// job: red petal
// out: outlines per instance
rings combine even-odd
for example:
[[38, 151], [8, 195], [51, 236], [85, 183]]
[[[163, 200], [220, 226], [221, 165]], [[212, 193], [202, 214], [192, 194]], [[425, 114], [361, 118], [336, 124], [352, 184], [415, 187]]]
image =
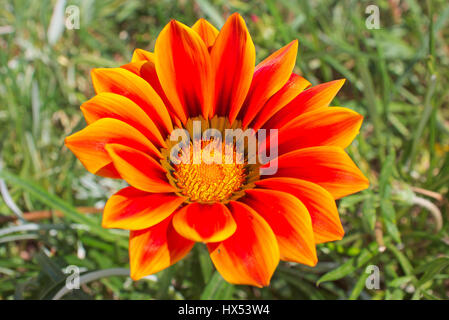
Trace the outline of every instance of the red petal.
[[211, 204], [191, 203], [175, 213], [173, 220], [173, 224], [176, 231], [181, 235], [188, 239], [199, 242], [216, 242], [224, 240], [230, 237], [236, 231], [236, 224], [231, 214], [225, 205], [218, 203]]
[[167, 147], [163, 137], [154, 123], [141, 108], [128, 98], [117, 94], [105, 92], [97, 95], [80, 106], [88, 125], [102, 118], [113, 118], [124, 122], [135, 128], [145, 135], [152, 143], [159, 147]]
[[161, 157], [160, 153], [148, 139], [141, 133], [129, 125], [116, 119], [104, 118], [94, 122], [82, 130], [65, 138], [65, 145], [70, 149], [83, 164], [90, 173], [101, 175], [105, 172], [107, 177], [111, 173], [115, 172], [111, 167], [112, 160], [105, 149], [105, 145], [111, 143], [126, 145], [130, 147], [147, 153], [152, 156]]
[[301, 93], [294, 99], [272, 117], [263, 127], [269, 129], [281, 128], [284, 125], [301, 114], [307, 112], [320, 108], [329, 106], [330, 103], [345, 82], [345, 79], [340, 79], [315, 86], [308, 89]]
[[298, 149], [315, 146], [335, 146], [343, 148], [349, 146], [359, 132], [363, 120], [363, 116], [347, 108], [334, 107], [330, 108], [322, 108], [309, 112], [303, 114], [289, 122], [279, 130], [278, 137], [278, 154], [283, 154]]
[[115, 144], [107, 144], [106, 149], [121, 177], [134, 187], [140, 190], [153, 193], [170, 192], [177, 191], [174, 187], [167, 182], [166, 171], [160, 164], [160, 163], [141, 151], [123, 145]]
[[310, 82], [302, 77], [292, 73], [289, 79], [286, 84], [267, 101], [251, 124], [251, 129], [257, 130], [277, 112], [284, 107], [306, 88], [310, 86]]
[[340, 220], [335, 201], [330, 193], [323, 188], [316, 184], [303, 180], [291, 178], [269, 178], [255, 182], [258, 187], [282, 191], [296, 196], [306, 207], [311, 217], [314, 234], [315, 242], [320, 243], [338, 240], [342, 239], [344, 235], [344, 231]]
[[144, 61], [154, 61], [154, 53], [141, 49], [135, 49], [133, 54], [131, 62]]
[[203, 115], [203, 117], [208, 118], [212, 105], [214, 93], [214, 79], [211, 66], [211, 61], [209, 53], [203, 41], [195, 31], [188, 27], [174, 20], [172, 20], [160, 33], [155, 45], [156, 65], [156, 70], [161, 84], [168, 99], [182, 122], [186, 123], [188, 117]]
[[286, 84], [291, 74], [295, 64], [298, 45], [297, 39], [277, 51], [256, 66], [251, 85], [247, 98], [240, 112], [239, 117], [243, 118], [243, 127], [246, 127], [252, 121], [263, 106], [268, 100], [272, 96]]
[[141, 191], [132, 187], [127, 187], [112, 195], [108, 200], [105, 206], [103, 214], [102, 226], [106, 228], [117, 228], [131, 230], [138, 230], [145, 229], [157, 224], [172, 214], [182, 203], [185, 199], [174, 194], [168, 193], [149, 193]]
[[156, 92], [162, 100], [167, 108], [171, 117], [173, 122], [179, 127], [182, 125], [179, 119], [176, 115], [176, 112], [167, 98], [163, 90], [156, 72], [154, 57], [151, 59], [132, 62], [120, 67], [130, 71], [147, 81]]
[[271, 190], [263, 190], [253, 189], [246, 191], [247, 196], [242, 200], [256, 211], [270, 226], [276, 236], [278, 242], [281, 260], [296, 262], [312, 266], [316, 265], [317, 259], [313, 229], [312, 228], [311, 218], [307, 209], [299, 199], [290, 194], [283, 192]]
[[231, 201], [228, 206], [237, 224], [237, 230], [233, 235], [224, 241], [208, 245], [211, 258], [215, 266], [226, 281], [235, 284], [247, 284], [260, 287], [267, 286], [276, 267], [279, 261], [279, 248], [275, 237], [267, 222], [260, 217], [256, 212], [246, 205], [235, 201]]
[[91, 73], [94, 87], [97, 93], [106, 92], [110, 92], [125, 96], [134, 102], [142, 108], [154, 122], [158, 126], [159, 130], [165, 134], [169, 134], [173, 129], [172, 123], [166, 107], [160, 97], [150, 85], [142, 78], [123, 68], [111, 68], [107, 69], [93, 69]]
[[283, 155], [278, 158], [278, 170], [275, 176], [280, 177], [291, 177], [306, 180], [312, 182], [321, 186], [331, 193], [335, 199], [343, 197], [350, 194], [355, 193], [368, 188], [369, 184], [368, 180], [357, 167], [348, 155], [340, 147], [326, 146], [312, 147], [293, 151]]
[[201, 17], [192, 27], [192, 29], [197, 32], [200, 37], [201, 37], [205, 44], [208, 48], [212, 46], [214, 43], [219, 33], [219, 31], [211, 24], [206, 20], [202, 18]]
[[172, 265], [184, 257], [190, 251], [194, 244], [194, 242], [186, 239], [176, 233], [171, 222], [171, 216], [158, 224], [150, 228], [136, 231], [130, 231], [129, 251], [130, 259], [131, 278], [137, 280], [148, 275], [158, 272]]
[[222, 116], [228, 116], [232, 124], [246, 98], [251, 83], [255, 65], [255, 48], [250, 35], [242, 18], [237, 12], [230, 16], [222, 28], [211, 50], [211, 56], [216, 78], [215, 87], [215, 102], [216, 110], [212, 110], [211, 116], [216, 114]]

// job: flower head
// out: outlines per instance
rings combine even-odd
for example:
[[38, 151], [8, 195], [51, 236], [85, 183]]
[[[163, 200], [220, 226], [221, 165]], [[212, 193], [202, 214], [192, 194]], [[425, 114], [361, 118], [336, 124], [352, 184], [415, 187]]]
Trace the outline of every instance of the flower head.
[[[315, 244], [341, 239], [344, 233], [334, 200], [369, 187], [368, 182], [344, 150], [357, 135], [362, 122], [362, 116], [348, 109], [328, 106], [345, 81], [338, 80], [311, 87], [307, 80], [293, 72], [297, 54], [298, 41], [292, 41], [255, 66], [255, 48], [241, 15], [232, 14], [220, 31], [201, 18], [192, 28], [174, 20], [168, 23], [157, 38], [154, 53], [136, 48], [131, 62], [118, 68], [92, 70], [93, 84], [97, 95], [80, 106], [88, 125], [84, 129], [66, 138], [66, 145], [78, 158], [89, 172], [106, 177], [123, 179], [130, 185], [115, 194], [107, 201], [103, 216], [103, 227], [131, 230], [129, 244], [131, 275], [135, 280], [168, 267], [186, 256], [197, 241], [205, 243], [215, 266], [225, 279], [231, 283], [267, 286], [280, 259], [314, 266], [317, 262]], [[196, 128], [198, 124], [216, 135], [196, 140]], [[181, 149], [172, 134], [178, 130], [186, 136]], [[278, 152], [268, 161], [260, 161], [269, 149]], [[246, 137], [249, 142], [240, 149], [233, 141]], [[257, 154], [253, 154], [249, 141], [257, 136]], [[261, 174], [274, 163], [276, 168], [268, 174]], [[234, 134], [231, 141], [216, 137], [226, 137], [230, 131]], [[270, 135], [258, 135], [265, 129]]]

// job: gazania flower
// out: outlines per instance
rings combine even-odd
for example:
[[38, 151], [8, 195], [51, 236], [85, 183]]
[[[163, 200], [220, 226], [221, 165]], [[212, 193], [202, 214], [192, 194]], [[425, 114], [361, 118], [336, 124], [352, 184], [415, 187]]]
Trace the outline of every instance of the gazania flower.
[[[362, 116], [346, 108], [328, 106], [345, 80], [337, 80], [308, 88], [311, 84], [299, 75], [292, 73], [297, 55], [297, 41], [292, 41], [255, 66], [255, 48], [241, 15], [233, 14], [219, 31], [202, 18], [191, 27], [173, 20], [166, 25], [157, 39], [153, 53], [136, 48], [131, 63], [118, 68], [92, 70], [93, 84], [97, 95], [80, 106], [88, 125], [84, 129], [66, 138], [66, 145], [78, 158], [89, 172], [106, 177], [123, 179], [130, 185], [112, 196], [106, 203], [102, 223], [105, 228], [131, 229], [129, 246], [131, 277], [138, 279], [168, 267], [186, 256], [197, 241], [205, 243], [216, 268], [226, 280], [232, 283], [267, 286], [280, 259], [313, 266], [317, 263], [315, 244], [342, 239], [344, 233], [334, 200], [368, 188], [368, 182], [344, 150], [357, 135], [362, 122]], [[277, 171], [271, 175], [259, 175], [260, 162], [252, 165], [245, 156], [243, 163], [172, 163], [169, 150], [174, 146], [169, 136], [177, 127], [192, 132], [192, 123], [199, 120], [203, 126], [223, 132], [227, 129], [278, 129]], [[183, 157], [196, 157], [193, 151]], [[200, 144], [200, 152], [208, 146]]]

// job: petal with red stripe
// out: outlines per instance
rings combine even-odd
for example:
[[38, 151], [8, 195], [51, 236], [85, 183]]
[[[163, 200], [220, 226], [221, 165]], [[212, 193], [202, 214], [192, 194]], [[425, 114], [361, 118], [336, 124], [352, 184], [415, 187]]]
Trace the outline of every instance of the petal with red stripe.
[[278, 164], [278, 169], [275, 175], [277, 177], [289, 177], [296, 178], [312, 182], [319, 185], [328, 191], [336, 199], [358, 192], [369, 187], [369, 181], [357, 167], [349, 156], [345, 152], [342, 148], [331, 146], [321, 146], [301, 149], [284, 154], [277, 158]]
[[246, 128], [267, 101], [271, 97], [286, 84], [290, 77], [294, 67], [296, 59], [298, 44], [297, 40], [295, 40], [277, 51], [256, 66], [249, 92], [242, 108], [241, 108], [239, 117], [243, 119], [242, 127]]
[[291, 151], [303, 148], [317, 146], [337, 146], [343, 148], [348, 147], [357, 135], [361, 126], [363, 120], [363, 116], [347, 108], [335, 107], [329, 108], [322, 108], [309, 112], [303, 114], [292, 120], [281, 128], [278, 133], [278, 153], [281, 154]]
[[135, 49], [133, 53], [132, 59], [131, 62], [144, 61], [154, 61], [154, 53], [141, 49]]
[[246, 191], [246, 197], [242, 200], [252, 208], [269, 224], [277, 239], [280, 253], [280, 259], [305, 264], [311, 266], [316, 265], [317, 259], [314, 236], [311, 220], [308, 210], [300, 200], [292, 195], [281, 191], [271, 190], [252, 189]]
[[154, 55], [152, 58], [147, 60], [142, 60], [134, 62], [129, 63], [121, 66], [121, 67], [137, 75], [147, 81], [160, 97], [167, 108], [171, 117], [173, 122], [179, 127], [182, 125], [179, 119], [176, 115], [176, 112], [167, 98], [158, 78], [155, 66]]
[[115, 166], [121, 177], [125, 180], [132, 186], [140, 190], [152, 193], [173, 192], [177, 190], [174, 187], [168, 183], [168, 181], [165, 170], [157, 160], [138, 150], [123, 145], [115, 144], [107, 144], [105, 147]]
[[202, 18], [201, 17], [192, 27], [192, 29], [198, 33], [198, 34], [202, 39], [207, 47], [208, 48], [210, 48], [214, 43], [219, 33], [219, 31], [211, 24], [206, 20]]
[[323, 188], [316, 184], [303, 180], [292, 178], [269, 178], [255, 182], [258, 187], [273, 190], [277, 190], [292, 194], [300, 200], [306, 207], [311, 217], [313, 231], [316, 244], [320, 243], [338, 240], [342, 239], [344, 235], [344, 230], [342, 226], [335, 201], [331, 194]]
[[182, 203], [186, 199], [173, 193], [148, 193], [137, 189], [133, 187], [128, 187], [121, 190], [110, 197], [107, 202], [104, 209], [102, 222], [102, 226], [106, 228], [117, 228], [129, 230], [139, 230], [148, 228], [157, 224], [172, 214]]
[[291, 120], [304, 113], [320, 108], [329, 106], [330, 103], [343, 85], [346, 79], [340, 79], [317, 85], [310, 88], [301, 93], [275, 114], [265, 123], [264, 128], [271, 129], [280, 128]]
[[230, 212], [225, 205], [218, 203], [210, 204], [192, 203], [185, 206], [174, 214], [173, 224], [176, 231], [181, 235], [188, 239], [199, 242], [215, 242], [222, 241], [230, 237], [236, 231], [236, 224]]
[[167, 109], [160, 97], [152, 87], [145, 80], [133, 73], [123, 68], [100, 68], [98, 69], [93, 69], [91, 73], [93, 83], [96, 93], [106, 92], [110, 92], [125, 96], [141, 107], [154, 122], [162, 133], [168, 134], [174, 129]]
[[212, 105], [214, 94], [214, 76], [212, 72], [210, 55], [206, 46], [200, 36], [194, 30], [179, 22], [172, 20], [161, 32], [157, 39], [155, 47], [155, 54], [156, 58], [155, 62], [158, 78], [167, 97], [181, 121], [185, 124], [188, 117], [193, 117], [201, 115], [205, 118], [208, 118]]
[[146, 276], [160, 271], [172, 265], [180, 260], [188, 254], [193, 246], [194, 242], [184, 238], [176, 233], [172, 225], [171, 216], [158, 224], [146, 229], [134, 231], [130, 232], [129, 250], [131, 279], [138, 280]]
[[235, 284], [246, 284], [261, 287], [269, 285], [270, 280], [273, 273], [279, 262], [279, 250], [276, 238], [273, 232], [267, 222], [248, 206], [239, 202], [231, 201], [228, 206], [237, 224], [237, 229], [233, 235], [224, 241], [215, 243], [209, 243], [208, 247], [212, 261], [217, 269], [226, 281]]
[[257, 130], [277, 112], [285, 106], [297, 96], [306, 88], [310, 86], [310, 82], [298, 75], [292, 73], [287, 83], [268, 100], [263, 107], [251, 124], [251, 129]]
[[88, 124], [90, 124], [102, 118], [113, 118], [124, 122], [135, 128], [142, 133], [154, 144], [159, 147], [167, 147], [164, 139], [155, 124], [139, 106], [129, 99], [121, 95], [107, 92], [103, 92], [95, 96], [91, 99], [81, 105], [81, 109]]
[[231, 124], [237, 115], [246, 97], [251, 84], [255, 66], [255, 48], [250, 35], [242, 18], [238, 13], [234, 13], [227, 20], [220, 32], [211, 50], [212, 63], [216, 77], [215, 82], [215, 110], [212, 110], [211, 116], [217, 115], [222, 116], [229, 116]]
[[141, 133], [136, 129], [125, 123], [119, 120], [110, 118], [104, 118], [96, 121], [80, 131], [69, 136], [65, 140], [66, 145], [76, 156], [90, 173], [118, 178], [117, 172], [110, 165], [113, 161], [105, 149], [106, 144], [116, 143], [128, 146], [134, 149], [139, 150], [155, 157], [161, 157], [159, 150]]

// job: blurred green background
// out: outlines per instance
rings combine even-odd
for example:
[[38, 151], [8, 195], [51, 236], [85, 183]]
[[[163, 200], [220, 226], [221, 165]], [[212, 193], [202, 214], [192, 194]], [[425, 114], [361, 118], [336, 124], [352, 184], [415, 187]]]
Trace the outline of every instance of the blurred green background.
[[[50, 299], [65, 285], [64, 271], [69, 264], [79, 266], [83, 275], [81, 288], [63, 299], [357, 299], [447, 299], [449, 294], [449, 235], [448, 231], [449, 153], [449, 7], [447, 0], [299, 1], [285, 0], [253, 1], [221, 0], [174, 1], [106, 0], [50, 1], [0, 0], [0, 213], [0, 299]], [[89, 72], [92, 67], [116, 67], [129, 62], [134, 48], [153, 49], [156, 37], [164, 25], [172, 18], [190, 25], [203, 16], [219, 28], [228, 15], [237, 10], [244, 16], [255, 44], [258, 61], [293, 39], [299, 39], [299, 52], [295, 71], [315, 84], [341, 78], [348, 80], [332, 104], [352, 108], [366, 117], [360, 135], [347, 150], [372, 183], [369, 189], [339, 201], [338, 206], [346, 232], [344, 240], [318, 246], [319, 264], [314, 268], [282, 262], [274, 274], [270, 287], [262, 289], [227, 284], [213, 268], [204, 246], [197, 244], [190, 255], [175, 266], [135, 283], [125, 274], [128, 267], [127, 233], [101, 229], [101, 213], [83, 214], [84, 207], [102, 207], [107, 197], [123, 186], [121, 182], [97, 177], [88, 173], [63, 143], [63, 137], [86, 126], [78, 106], [94, 95]], [[77, 5], [80, 13], [80, 29], [68, 30], [64, 28], [65, 10], [68, 5]], [[380, 14], [380, 29], [368, 29], [365, 24], [367, 5], [377, 4]], [[380, 284], [378, 289], [365, 287], [370, 282], [370, 264], [379, 267]], [[22, 213], [51, 209], [52, 216], [44, 218]]]

